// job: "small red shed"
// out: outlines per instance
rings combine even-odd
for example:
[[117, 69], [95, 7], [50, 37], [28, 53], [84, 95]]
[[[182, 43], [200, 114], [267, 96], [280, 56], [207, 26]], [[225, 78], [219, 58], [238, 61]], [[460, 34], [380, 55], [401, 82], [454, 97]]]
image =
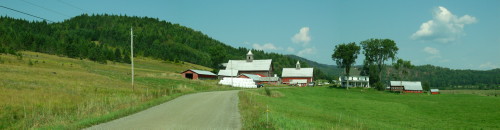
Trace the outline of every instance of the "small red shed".
[[430, 89], [431, 94], [440, 94], [439, 89]]
[[184, 78], [186, 78], [196, 80], [202, 80], [211, 79], [215, 79], [218, 77], [215, 74], [209, 71], [199, 70], [189, 69], [181, 73]]

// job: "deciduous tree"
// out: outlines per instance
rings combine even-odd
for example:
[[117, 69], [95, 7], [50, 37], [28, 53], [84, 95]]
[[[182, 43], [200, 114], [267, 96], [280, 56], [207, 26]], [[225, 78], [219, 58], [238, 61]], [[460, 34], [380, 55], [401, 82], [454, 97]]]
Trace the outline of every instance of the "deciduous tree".
[[[334, 52], [332, 55], [332, 61], [333, 59], [336, 63], [338, 67], [346, 69], [345, 70], [345, 74], [348, 79], [349, 75], [349, 74], [351, 66], [355, 63], [355, 59], [356, 60], [360, 50], [360, 47], [353, 42], [346, 44], [345, 43], [341, 44], [335, 46]], [[347, 85], [350, 84], [347, 81]], [[346, 85], [346, 89], [348, 89], [348, 88]]]
[[[363, 53], [365, 56], [365, 65], [376, 65], [377, 67], [377, 72], [380, 81], [381, 80], [381, 72], [384, 66], [384, 62], [390, 59], [395, 60], [398, 49], [395, 42], [393, 40], [389, 39], [369, 39], [361, 42], [361, 46], [363, 47]], [[383, 90], [383, 88], [378, 88], [379, 90]]]

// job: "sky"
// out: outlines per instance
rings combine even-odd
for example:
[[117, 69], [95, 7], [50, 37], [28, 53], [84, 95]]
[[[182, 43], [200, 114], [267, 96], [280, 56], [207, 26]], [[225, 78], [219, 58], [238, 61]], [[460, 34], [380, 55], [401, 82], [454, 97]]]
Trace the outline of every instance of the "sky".
[[[456, 69], [488, 70], [500, 67], [500, 0], [383, 0], [379, 1], [367, 0], [267, 0], [124, 0], [0, 0], [0, 6], [11, 8], [53, 21], [60, 22], [85, 13], [90, 14], [118, 14], [132, 16], [144, 16], [156, 18], [185, 26], [200, 31], [217, 40], [234, 47], [244, 47], [282, 54], [292, 54], [325, 64], [336, 65], [331, 58], [334, 47], [339, 44], [354, 42], [358, 44], [362, 41], [372, 38], [386, 38], [394, 40], [399, 49], [397, 57], [409, 61], [415, 65], [423, 65], [428, 64]], [[40, 19], [0, 7], [0, 15], [29, 20], [40, 20]], [[361, 51], [355, 64], [361, 65], [364, 57]]]

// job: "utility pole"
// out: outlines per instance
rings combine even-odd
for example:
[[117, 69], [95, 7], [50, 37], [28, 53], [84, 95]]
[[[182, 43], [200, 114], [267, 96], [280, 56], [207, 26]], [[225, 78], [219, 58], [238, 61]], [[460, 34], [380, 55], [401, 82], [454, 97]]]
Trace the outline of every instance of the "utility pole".
[[135, 90], [134, 87], [134, 67], [133, 52], [133, 30], [131, 26], [131, 58], [130, 56], [131, 60], [131, 68], [132, 80], [131, 80], [133, 92]]

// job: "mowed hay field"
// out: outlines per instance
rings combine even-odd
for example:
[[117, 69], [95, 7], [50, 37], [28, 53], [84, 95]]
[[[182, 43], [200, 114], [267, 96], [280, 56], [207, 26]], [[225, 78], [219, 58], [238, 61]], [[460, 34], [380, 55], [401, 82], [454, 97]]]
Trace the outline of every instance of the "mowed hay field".
[[240, 101], [240, 111], [242, 115], [244, 129], [500, 129], [500, 98], [498, 97], [473, 95], [469, 94], [442, 94], [438, 95], [416, 94], [398, 94], [378, 91], [370, 89], [363, 89], [357, 88], [348, 90], [335, 88], [321, 87], [309, 88], [299, 88], [269, 89], [268, 94], [265, 89], [243, 91], [239, 93]]
[[148, 108], [184, 94], [200, 91], [207, 91], [225, 89], [229, 88], [216, 85], [216, 81], [194, 81], [182, 78], [179, 73], [187, 69], [200, 69], [211, 70], [208, 68], [188, 63], [173, 63], [143, 58], [135, 58], [135, 89], [132, 91], [130, 64], [108, 62], [108, 64], [101, 64], [86, 60], [74, 59], [32, 52], [21, 52], [23, 55], [22, 59], [14, 55], [0, 54], [0, 129], [58, 128], [67, 129], [83, 128], [101, 122], [110, 120]]

